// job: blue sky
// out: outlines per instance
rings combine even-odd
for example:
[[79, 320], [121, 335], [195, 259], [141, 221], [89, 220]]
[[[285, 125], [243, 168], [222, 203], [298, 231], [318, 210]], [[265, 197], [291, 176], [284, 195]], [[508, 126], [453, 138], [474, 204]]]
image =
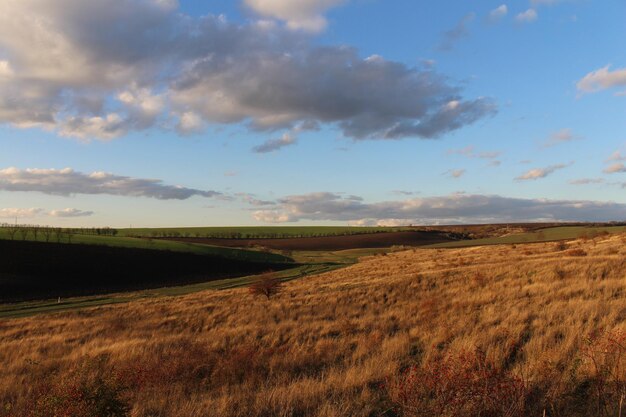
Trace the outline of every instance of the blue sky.
[[19, 0], [0, 4], [0, 221], [83, 226], [174, 226], [288, 224], [354, 224], [463, 223], [540, 220], [626, 220], [626, 58], [619, 47], [626, 37], [626, 5], [621, 1], [565, 0], [496, 1], [252, 0], [225, 2], [173, 0]]

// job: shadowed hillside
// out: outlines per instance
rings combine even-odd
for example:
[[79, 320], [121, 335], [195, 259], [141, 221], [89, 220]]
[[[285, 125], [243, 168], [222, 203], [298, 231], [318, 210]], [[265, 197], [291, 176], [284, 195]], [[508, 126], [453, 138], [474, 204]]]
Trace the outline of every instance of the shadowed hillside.
[[294, 265], [286, 263], [253, 262], [226, 258], [215, 255], [203, 255], [171, 251], [74, 244], [65, 244], [0, 240], [0, 302], [105, 293], [194, 283], [258, 273], [270, 269], [283, 269]]

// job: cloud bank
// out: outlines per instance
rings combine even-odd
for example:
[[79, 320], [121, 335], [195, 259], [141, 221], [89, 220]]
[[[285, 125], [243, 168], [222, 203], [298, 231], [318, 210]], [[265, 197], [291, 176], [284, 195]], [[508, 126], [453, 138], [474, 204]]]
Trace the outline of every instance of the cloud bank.
[[220, 196], [221, 193], [214, 191], [207, 191], [165, 184], [159, 179], [145, 179], [122, 176], [104, 172], [82, 173], [69, 168], [61, 169], [20, 169], [12, 167], [0, 170], [0, 190], [5, 191], [41, 192], [46, 194], [68, 196], [78, 194], [103, 194], [110, 195], [154, 198], [162, 200], [184, 200], [193, 196], [212, 197]]
[[[346, 46], [319, 46], [309, 37], [269, 22], [231, 23], [222, 16], [191, 17], [180, 12], [176, 1], [150, 0], [118, 0], [114, 8], [108, 0], [8, 0], [0, 2], [0, 122], [18, 127], [38, 127], [55, 131], [60, 135], [88, 139], [112, 139], [134, 131], [156, 127], [176, 130], [182, 134], [198, 132], [212, 125], [243, 124], [253, 130], [272, 130], [324, 124], [334, 126], [347, 137], [357, 139], [435, 138], [494, 114], [497, 109], [493, 100], [483, 97], [464, 99], [460, 88], [430, 68], [413, 67], [378, 56], [361, 57], [356, 49]], [[278, 0], [250, 0], [246, 3], [258, 13], [286, 20], [288, 25], [314, 28], [322, 11], [341, 2], [336, 0], [308, 0], [301, 2]]]
[[434, 224], [483, 223], [531, 221], [600, 221], [622, 220], [626, 219], [626, 204], [607, 202], [513, 198], [494, 195], [455, 194], [439, 197], [416, 198], [402, 201], [390, 201], [374, 203], [367, 203], [355, 196], [346, 197], [336, 193], [319, 192], [309, 194], [289, 196], [278, 201], [279, 207], [255, 211], [254, 216], [257, 221], [273, 223], [295, 222], [303, 220], [312, 221], [346, 221], [361, 224]]

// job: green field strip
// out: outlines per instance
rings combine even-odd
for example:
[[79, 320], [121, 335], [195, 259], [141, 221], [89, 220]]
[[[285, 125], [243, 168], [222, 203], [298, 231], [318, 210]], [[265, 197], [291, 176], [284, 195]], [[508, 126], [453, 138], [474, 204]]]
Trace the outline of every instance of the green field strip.
[[585, 236], [593, 237], [594, 234], [606, 232], [612, 234], [626, 232], [626, 226], [613, 226], [599, 227], [577, 226], [565, 226], [543, 229], [533, 232], [514, 234], [498, 237], [450, 242], [436, 244], [424, 246], [421, 248], [460, 248], [477, 246], [507, 244], [518, 244], [546, 242], [575, 239]]
[[[88, 235], [83, 235], [77, 234], [72, 236], [70, 243], [65, 235], [63, 236], [60, 243], [95, 245], [114, 247], [139, 249], [160, 250], [189, 253], [200, 255], [217, 256], [230, 259], [254, 262], [281, 263], [286, 262], [290, 262], [290, 258], [274, 253], [253, 250], [215, 246], [203, 244], [141, 238]], [[10, 238], [6, 230], [0, 229], [0, 239], [9, 240]], [[27, 238], [26, 241], [30, 241], [45, 242], [44, 237], [41, 233], [37, 235], [37, 239]], [[57, 239], [51, 239], [49, 243], [57, 243]], [[14, 241], [21, 241], [21, 238], [16, 237]]]
[[413, 229], [406, 227], [363, 227], [341, 226], [239, 226], [237, 227], [183, 227], [161, 228], [134, 228], [118, 229], [118, 236], [128, 236], [157, 237], [163, 234], [178, 234], [178, 237], [230, 238], [274, 238], [307, 237], [334, 236], [378, 233], [400, 231]]

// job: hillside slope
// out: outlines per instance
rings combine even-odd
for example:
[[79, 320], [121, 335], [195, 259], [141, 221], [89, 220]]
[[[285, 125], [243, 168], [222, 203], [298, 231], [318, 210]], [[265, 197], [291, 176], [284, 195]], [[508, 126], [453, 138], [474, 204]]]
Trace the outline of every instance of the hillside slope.
[[[420, 249], [366, 258], [351, 267], [287, 283], [282, 293], [269, 301], [251, 296], [246, 289], [201, 292], [195, 294], [0, 322], [0, 363], [6, 364], [0, 376], [0, 415], [25, 415], [24, 411], [54, 406], [36, 399], [54, 398], [58, 405], [69, 401], [60, 384], [87, 383], [99, 375], [113, 375], [133, 416], [337, 416], [419, 415], [394, 402], [388, 388], [407, 366], [434, 363], [445, 355], [478, 349], [494, 365], [526, 381], [526, 415], [539, 415], [546, 408], [549, 415], [587, 415], [598, 404], [593, 390], [594, 370], [583, 354], [587, 335], [626, 330], [625, 236], [610, 236], [570, 242], [564, 247], [554, 243], [494, 246], [444, 250]], [[605, 395], [607, 415], [616, 415], [614, 397]]]

